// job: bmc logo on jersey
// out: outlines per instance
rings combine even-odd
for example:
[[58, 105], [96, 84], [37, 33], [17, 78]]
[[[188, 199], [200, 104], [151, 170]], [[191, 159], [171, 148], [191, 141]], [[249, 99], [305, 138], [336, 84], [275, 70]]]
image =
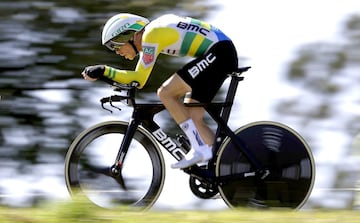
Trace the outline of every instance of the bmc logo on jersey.
[[203, 59], [196, 63], [197, 64], [189, 69], [188, 70], [189, 74], [194, 78], [198, 75], [204, 70], [211, 64], [216, 60], [216, 56], [215, 56], [211, 53], [208, 55]]
[[177, 27], [182, 29], [191, 31], [198, 32], [205, 36], [207, 36], [207, 35], [210, 31], [205, 28], [195, 24], [191, 24], [190, 22], [190, 24], [183, 22], [179, 22], [177, 25]]
[[143, 46], [143, 56], [142, 60], [145, 66], [147, 66], [153, 63], [155, 59], [155, 57], [156, 47], [154, 46]]

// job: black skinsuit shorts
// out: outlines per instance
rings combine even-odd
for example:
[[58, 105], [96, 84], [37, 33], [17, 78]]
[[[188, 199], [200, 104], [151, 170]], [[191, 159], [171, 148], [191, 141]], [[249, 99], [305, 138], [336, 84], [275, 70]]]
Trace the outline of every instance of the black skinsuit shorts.
[[213, 99], [226, 78], [227, 78], [228, 74], [234, 71], [238, 68], [238, 59], [236, 49], [231, 41], [220, 41], [213, 46], [203, 55], [193, 60], [180, 69], [177, 73], [187, 84], [191, 86], [192, 90], [191, 94], [191, 98], [204, 103], [209, 102]]

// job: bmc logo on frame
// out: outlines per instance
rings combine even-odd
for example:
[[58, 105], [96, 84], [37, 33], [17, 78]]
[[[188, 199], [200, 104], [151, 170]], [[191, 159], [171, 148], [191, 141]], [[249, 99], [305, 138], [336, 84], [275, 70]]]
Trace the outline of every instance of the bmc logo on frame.
[[152, 134], [161, 144], [163, 146], [177, 159], [179, 160], [186, 156], [182, 149], [177, 146], [176, 143], [159, 128], [156, 131], [152, 132]]
[[197, 74], [198, 75], [204, 70], [212, 63], [216, 60], [216, 56], [214, 56], [211, 52], [210, 54], [205, 57], [205, 58], [200, 61], [194, 66], [189, 69], [188, 70], [189, 74], [193, 77], [191, 78], [196, 78]]

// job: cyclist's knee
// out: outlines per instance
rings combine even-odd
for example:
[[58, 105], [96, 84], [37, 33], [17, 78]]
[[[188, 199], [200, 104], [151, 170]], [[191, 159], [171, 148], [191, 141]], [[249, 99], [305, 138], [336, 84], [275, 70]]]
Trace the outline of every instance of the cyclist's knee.
[[157, 95], [160, 97], [161, 96], [163, 92], [161, 91], [163, 91], [163, 87], [161, 85], [157, 90]]
[[169, 91], [166, 86], [160, 86], [157, 90], [157, 94], [161, 101], [162, 99], [163, 101], [163, 99], [171, 97], [171, 95]]

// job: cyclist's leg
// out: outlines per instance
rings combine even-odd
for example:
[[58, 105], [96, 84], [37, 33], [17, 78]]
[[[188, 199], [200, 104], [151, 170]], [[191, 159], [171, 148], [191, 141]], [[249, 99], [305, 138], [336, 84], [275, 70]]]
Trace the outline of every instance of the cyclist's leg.
[[[210, 48], [208, 52], [190, 62], [177, 72], [181, 79], [190, 86], [191, 90], [185, 98], [185, 102], [189, 103], [193, 102], [210, 103], [217, 93], [230, 72], [237, 68], [238, 62], [236, 51], [231, 41], [224, 41], [216, 43], [213, 47]], [[209, 145], [213, 144], [214, 134], [207, 124], [203, 121], [205, 109], [201, 107], [188, 107], [190, 115], [205, 142]]]
[[[203, 119], [205, 111], [205, 109], [201, 107], [186, 107], [180, 100], [186, 93], [191, 91], [191, 87], [187, 84], [176, 74], [175, 74], [163, 83], [164, 84], [158, 89], [158, 94], [161, 100], [165, 106], [176, 122], [178, 124], [182, 123], [190, 118], [192, 119], [201, 137], [207, 145], [213, 144], [214, 134], [210, 128], [206, 124]], [[199, 101], [190, 98], [186, 98], [186, 103], [198, 102]]]
[[[204, 119], [205, 109], [202, 107], [189, 107], [189, 113], [192, 120], [194, 121], [195, 125], [199, 132], [202, 138], [207, 145], [212, 145], [212, 144], [214, 140], [214, 133], [210, 128], [204, 121]], [[195, 103], [199, 101], [189, 98], [187, 98], [183, 101], [186, 103]]]
[[176, 74], [176, 73], [166, 80], [158, 90], [158, 95], [160, 99], [163, 103], [166, 108], [177, 123], [179, 124], [190, 118], [189, 110], [184, 105], [181, 101], [181, 99], [187, 92], [191, 91], [191, 87], [187, 84]]
[[184, 168], [195, 164], [199, 162], [205, 162], [212, 158], [212, 154], [209, 146], [205, 144], [203, 139], [190, 115], [189, 109], [180, 100], [187, 92], [191, 91], [191, 87], [186, 83], [176, 74], [175, 74], [164, 82], [157, 92], [159, 96], [164, 105], [183, 131], [184, 131], [190, 141], [192, 149], [187, 157], [171, 167], [176, 168]]

